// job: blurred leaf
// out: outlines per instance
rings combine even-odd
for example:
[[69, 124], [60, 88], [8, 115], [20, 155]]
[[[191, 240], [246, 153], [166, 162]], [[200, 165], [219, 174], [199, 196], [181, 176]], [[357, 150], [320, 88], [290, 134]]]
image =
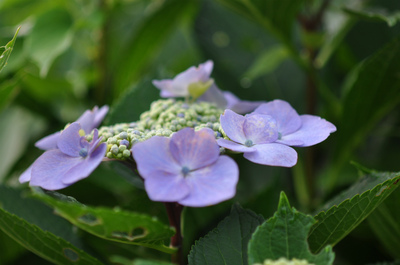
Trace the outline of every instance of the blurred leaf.
[[367, 220], [375, 234], [380, 241], [380, 242], [391, 255], [393, 258], [400, 259], [400, 252], [399, 254], [400, 245], [400, 190], [398, 189], [390, 195], [376, 210], [371, 213]]
[[55, 212], [83, 230], [101, 238], [117, 242], [144, 246], [156, 249], [168, 253], [173, 253], [177, 250], [168, 247], [164, 245], [164, 241], [174, 235], [174, 230], [158, 221], [156, 218], [142, 214], [114, 209], [95, 207], [88, 207], [81, 204], [71, 197], [54, 192], [47, 193], [58, 198], [56, 199], [45, 194], [36, 188], [34, 197], [41, 200], [54, 208]]
[[358, 10], [360, 9], [358, 9], [344, 8], [343, 10], [347, 13], [354, 16], [364, 19], [367, 19], [376, 21], [385, 22], [387, 23], [389, 27], [392, 27], [397, 24], [397, 23], [400, 19], [400, 11], [389, 13], [388, 11], [381, 9], [372, 9], [374, 8]]
[[12, 40], [5, 45], [7, 46], [4, 46], [0, 47], [1, 50], [5, 49], [4, 50], [0, 56], [0, 72], [6, 65], [11, 53], [13, 49], [16, 38], [20, 29], [20, 27], [19, 26]]
[[52, 213], [51, 209], [31, 199], [25, 199], [20, 197], [19, 191], [0, 186], [0, 229], [9, 236], [26, 248], [39, 256], [56, 264], [64, 265], [65, 264], [103, 264], [79, 248], [81, 244], [79, 239], [69, 223]]
[[332, 265], [335, 256], [330, 246], [325, 247], [319, 254], [315, 255], [310, 252], [307, 241], [307, 236], [311, 227], [315, 222], [312, 216], [307, 215], [300, 212], [291, 207], [285, 193], [281, 192], [278, 209], [274, 216], [258, 227], [250, 239], [248, 247], [249, 264], [262, 263], [267, 259], [276, 260], [283, 257], [289, 260], [295, 259], [302, 260], [306, 260], [310, 263], [317, 265]]
[[0, 229], [0, 244], [1, 254], [0, 265], [10, 264], [14, 264], [12, 262], [25, 252], [26, 252], [26, 249], [14, 240], [11, 238]]
[[238, 205], [234, 205], [232, 209], [231, 214], [218, 224], [218, 226], [210, 232], [203, 238], [197, 241], [193, 247], [188, 257], [189, 265], [214, 264], [227, 264], [231, 265], [240, 264], [247, 264], [247, 244], [253, 232], [264, 220], [262, 217], [249, 210], [245, 210]]
[[70, 15], [67, 11], [60, 9], [53, 9], [39, 16], [34, 25], [31, 32], [27, 37], [25, 49], [27, 54], [39, 65], [41, 77], [45, 77], [47, 74], [55, 58], [64, 52], [71, 44], [74, 33], [73, 30], [73, 21]]
[[379, 205], [397, 188], [397, 184], [400, 179], [400, 173], [385, 173], [372, 171], [371, 173], [367, 174], [347, 190], [337, 196], [327, 203], [315, 217], [317, 223], [313, 225], [310, 232], [308, 242], [309, 240], [310, 249], [314, 252], [318, 252], [326, 246], [330, 245], [334, 246], [336, 244], [348, 234], [356, 227]]
[[173, 264], [169, 262], [157, 261], [150, 260], [136, 259], [133, 261], [130, 260], [119, 256], [112, 256], [110, 259], [111, 262], [123, 265], [173, 265]]
[[268, 49], [261, 54], [256, 59], [245, 73], [243, 76], [251, 79], [255, 79], [260, 76], [267, 74], [274, 71], [281, 63], [289, 57], [289, 54], [286, 48], [280, 45], [274, 46]]
[[114, 92], [116, 96], [120, 96], [123, 92], [138, 80], [144, 72], [143, 70], [156, 55], [158, 51], [164, 44], [164, 43], [170, 36], [171, 31], [175, 28], [180, 19], [193, 9], [196, 7], [196, 1], [191, 1], [169, 0], [170, 1], [165, 1], [163, 5], [146, 19], [136, 33], [126, 45], [126, 50], [120, 53], [121, 55], [115, 77], [116, 83], [114, 86]]
[[108, 124], [114, 124], [124, 122], [133, 122], [139, 120], [141, 113], [150, 109], [150, 106], [152, 102], [160, 98], [159, 94], [159, 90], [153, 86], [150, 80], [146, 78], [126, 92], [119, 99], [112, 107], [110, 112], [105, 123]]
[[392, 262], [383, 262], [367, 264], [368, 265], [400, 265], [400, 261], [396, 261]]
[[42, 128], [43, 124], [36, 119], [32, 114], [20, 108], [13, 107], [5, 110], [0, 115], [0, 145], [3, 151], [4, 156], [0, 160], [0, 183], [2, 182], [15, 162], [22, 156], [29, 141], [31, 134], [26, 132], [31, 132], [33, 136], [34, 133]]
[[1, 83], [0, 84], [0, 112], [9, 104], [17, 93], [18, 92], [16, 88], [17, 86], [17, 82], [13, 79], [5, 81]]
[[343, 100], [343, 108], [341, 122], [338, 126], [338, 130], [339, 144], [337, 145], [336, 156], [337, 162], [336, 166], [332, 167], [333, 171], [328, 181], [331, 189], [339, 174], [342, 165], [347, 162], [354, 149], [362, 143], [372, 128], [388, 113], [400, 102], [400, 39], [398, 38], [359, 64], [357, 68], [349, 74], [343, 89], [344, 93]]

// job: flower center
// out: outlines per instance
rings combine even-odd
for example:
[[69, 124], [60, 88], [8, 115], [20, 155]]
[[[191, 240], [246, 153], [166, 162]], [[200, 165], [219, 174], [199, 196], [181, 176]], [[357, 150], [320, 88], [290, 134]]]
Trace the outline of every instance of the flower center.
[[249, 139], [247, 140], [246, 140], [244, 144], [245, 146], [249, 147], [253, 146], [253, 141]]
[[82, 148], [81, 150], [80, 148], [79, 154], [81, 157], [85, 157], [88, 155], [88, 151], [87, 148]]
[[190, 170], [187, 166], [183, 166], [181, 171], [182, 173], [185, 177], [189, 174]]

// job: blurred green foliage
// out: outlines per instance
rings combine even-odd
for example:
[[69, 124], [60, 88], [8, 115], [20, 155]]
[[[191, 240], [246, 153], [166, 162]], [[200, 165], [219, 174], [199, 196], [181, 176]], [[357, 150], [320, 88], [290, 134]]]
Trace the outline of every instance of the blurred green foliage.
[[[0, 84], [0, 144], [2, 152], [0, 163], [0, 210], [4, 220], [14, 214], [30, 232], [38, 228], [48, 231], [54, 226], [50, 223], [39, 224], [18, 209], [30, 206], [73, 230], [70, 235], [58, 235], [62, 242], [74, 242], [95, 258], [107, 264], [130, 264], [134, 258], [169, 260], [169, 255], [147, 248], [104, 241], [74, 227], [51, 212], [43, 203], [26, 197], [27, 186], [18, 183], [18, 176], [42, 153], [32, 145], [40, 138], [63, 128], [66, 123], [73, 121], [85, 110], [96, 105], [108, 104], [112, 107], [105, 123], [135, 121], [158, 96], [158, 90], [150, 84], [152, 79], [170, 78], [189, 67], [210, 59], [214, 61], [213, 77], [219, 87], [247, 100], [272, 100], [278, 98], [288, 101], [298, 112], [319, 115], [337, 125], [338, 131], [322, 144], [299, 152], [299, 163], [292, 170], [254, 165], [240, 156], [234, 157], [239, 165], [241, 174], [236, 197], [228, 202], [201, 209], [191, 208], [184, 211], [184, 252], [188, 253], [194, 242], [213, 228], [228, 214], [234, 200], [268, 219], [275, 212], [281, 190], [285, 191], [292, 205], [305, 213], [311, 213], [329, 199], [358, 180], [357, 169], [348, 162], [352, 160], [380, 171], [399, 171], [400, 151], [400, 29], [398, 0], [375, 1], [245, 0], [1, 0], [0, 8], [0, 53], [6, 52], [11, 39], [14, 46], [6, 64], [1, 61]], [[88, 205], [115, 207], [155, 216], [162, 222], [168, 223], [162, 204], [151, 202], [143, 189], [122, 165], [111, 163], [101, 166], [88, 178], [60, 191]], [[399, 240], [393, 234], [398, 235], [400, 230], [398, 211], [400, 204], [397, 190], [369, 218], [334, 248], [338, 264], [365, 264], [398, 259]], [[0, 230], [0, 264], [48, 264], [46, 260], [33, 255]], [[18, 38], [13, 38], [19, 26]], [[65, 228], [57, 227], [56, 234]], [[362, 240], [362, 247], [354, 244]], [[152, 264], [141, 261], [136, 264]]]

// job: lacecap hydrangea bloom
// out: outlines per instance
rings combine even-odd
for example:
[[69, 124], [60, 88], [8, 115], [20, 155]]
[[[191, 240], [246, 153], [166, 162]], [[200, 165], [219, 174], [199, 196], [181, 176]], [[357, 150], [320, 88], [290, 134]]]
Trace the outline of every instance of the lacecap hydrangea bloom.
[[225, 109], [226, 108], [231, 109], [238, 113], [247, 113], [253, 110], [260, 105], [264, 101], [243, 101], [230, 92], [226, 91], [221, 91], [216, 85], [214, 81], [210, 76], [213, 69], [213, 62], [209, 60], [197, 67], [192, 66], [172, 79], [157, 80], [153, 80], [153, 85], [161, 90], [160, 96], [165, 98], [172, 97], [182, 97], [186, 98], [191, 97], [200, 101], [204, 101], [214, 103], [217, 107]]
[[151, 200], [165, 202], [177, 202], [181, 205], [195, 207], [202, 207], [215, 204], [231, 198], [235, 195], [239, 174], [238, 167], [231, 157], [220, 155], [220, 149], [215, 139], [214, 133], [211, 129], [205, 128], [195, 132], [193, 128], [185, 128], [173, 134], [170, 138], [167, 137], [155, 136], [143, 142], [138, 143], [133, 146], [132, 151], [133, 156], [137, 164], [138, 171], [144, 180], [145, 188]]
[[79, 123], [74, 122], [61, 132], [57, 140], [57, 149], [48, 150], [41, 155], [33, 164], [31, 168], [30, 186], [39, 186], [48, 190], [55, 190], [62, 189], [84, 178], [88, 177], [101, 162], [105, 155], [107, 147], [105, 143], [100, 143], [97, 128], [93, 133], [93, 139], [89, 142], [79, 132], [83, 129]]
[[217, 141], [220, 146], [236, 152], [243, 152], [245, 158], [255, 163], [272, 166], [293, 167], [297, 162], [297, 152], [290, 146], [303, 147], [314, 145], [323, 141], [332, 133], [336, 131], [336, 127], [331, 123], [317, 116], [309, 115], [298, 115], [296, 111], [286, 102], [282, 100], [275, 100], [270, 102], [262, 104], [252, 113], [245, 116], [240, 115], [230, 110], [226, 110], [220, 117], [221, 127], [230, 139], [218, 139]]

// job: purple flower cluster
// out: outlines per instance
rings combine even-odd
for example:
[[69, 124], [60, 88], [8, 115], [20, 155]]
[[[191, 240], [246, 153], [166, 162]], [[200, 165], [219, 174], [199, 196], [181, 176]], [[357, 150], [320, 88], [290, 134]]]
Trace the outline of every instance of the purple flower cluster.
[[229, 156], [220, 156], [220, 151], [212, 130], [205, 128], [196, 132], [191, 128], [185, 128], [174, 134], [171, 138], [155, 136], [143, 142], [134, 145], [132, 149], [133, 156], [137, 164], [140, 175], [144, 178], [145, 188], [151, 200], [166, 202], [177, 202], [182, 205], [194, 207], [202, 207], [215, 204], [231, 198], [235, 195], [236, 185], [238, 181], [239, 172], [236, 163]]
[[255, 163], [272, 166], [293, 167], [297, 162], [297, 152], [290, 146], [303, 147], [314, 145], [323, 141], [332, 133], [336, 131], [336, 127], [331, 123], [317, 116], [309, 115], [298, 115], [296, 111], [287, 102], [280, 100], [276, 100], [262, 104], [252, 113], [245, 116], [240, 115], [230, 110], [226, 110], [220, 118], [221, 127], [231, 140], [221, 139], [217, 141], [220, 146], [233, 151], [244, 153], [245, 158]]

